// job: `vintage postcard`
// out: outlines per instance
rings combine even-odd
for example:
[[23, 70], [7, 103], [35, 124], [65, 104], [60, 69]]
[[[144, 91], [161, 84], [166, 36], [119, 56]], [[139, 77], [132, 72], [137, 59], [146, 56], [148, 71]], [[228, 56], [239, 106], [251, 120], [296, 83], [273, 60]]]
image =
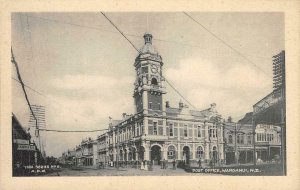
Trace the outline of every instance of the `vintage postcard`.
[[[13, 7], [6, 15], [6, 23], [10, 23], [9, 36], [9, 45], [5, 44], [9, 73], [5, 76], [8, 82], [6, 87], [10, 92], [10, 108], [5, 115], [11, 126], [1, 133], [8, 135], [4, 154], [10, 155], [6, 176], [12, 181], [18, 180], [25, 181], [31, 180], [40, 187], [41, 181], [60, 180], [68, 176], [76, 185], [81, 179], [100, 180], [110, 179], [112, 184], [116, 176], [125, 176], [129, 181], [140, 178], [165, 180], [160, 176], [172, 176], [175, 181], [183, 179], [187, 189], [194, 189], [197, 185], [198, 178], [209, 180], [221, 176], [234, 181], [236, 177], [247, 176], [265, 177], [276, 176], [300, 178], [288, 169], [298, 166], [288, 158], [294, 155], [299, 143], [293, 122], [288, 122], [293, 116], [287, 108], [299, 90], [291, 92], [290, 88], [297, 88], [298, 83], [287, 83], [298, 76], [290, 70], [300, 67], [288, 57], [294, 52], [290, 50], [289, 34], [290, 16], [287, 10], [256, 11], [202, 10], [179, 9], [166, 11], [130, 9], [125, 12], [121, 9], [111, 10], [102, 9], [98, 11], [81, 9], [77, 6], [75, 10], [31, 10]], [[288, 189], [297, 189], [298, 182], [284, 186]], [[155, 188], [148, 181], [144, 185], [145, 190]], [[273, 189], [270, 181], [260, 188]], [[298, 142], [290, 147], [289, 136]], [[220, 179], [216, 185], [224, 183]], [[189, 178], [194, 182], [188, 185]], [[295, 123], [300, 120], [296, 116]], [[299, 49], [298, 42], [295, 46]], [[173, 186], [168, 188], [180, 188]]]

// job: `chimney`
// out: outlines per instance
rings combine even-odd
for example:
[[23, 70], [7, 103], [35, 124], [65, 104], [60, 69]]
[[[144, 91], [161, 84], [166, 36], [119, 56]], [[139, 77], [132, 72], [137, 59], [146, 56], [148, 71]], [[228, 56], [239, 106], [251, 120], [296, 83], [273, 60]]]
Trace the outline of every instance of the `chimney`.
[[232, 123], [232, 117], [230, 115], [227, 120], [229, 122], [227, 123]]
[[169, 101], [166, 101], [166, 108], [169, 108], [170, 106]]
[[184, 106], [183, 101], [182, 103], [182, 99], [181, 101], [180, 99], [179, 106], [180, 111]]

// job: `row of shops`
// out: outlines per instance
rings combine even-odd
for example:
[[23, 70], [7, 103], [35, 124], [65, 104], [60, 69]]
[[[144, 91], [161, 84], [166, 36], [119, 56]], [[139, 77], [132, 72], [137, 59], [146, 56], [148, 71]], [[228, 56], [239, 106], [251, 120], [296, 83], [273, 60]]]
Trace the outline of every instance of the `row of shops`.
[[19, 175], [15, 172], [19, 169], [18, 168], [36, 165], [44, 163], [44, 159], [40, 151], [37, 147], [35, 143], [31, 141], [31, 136], [23, 127], [18, 120], [14, 114], [12, 116], [12, 158], [13, 176]]

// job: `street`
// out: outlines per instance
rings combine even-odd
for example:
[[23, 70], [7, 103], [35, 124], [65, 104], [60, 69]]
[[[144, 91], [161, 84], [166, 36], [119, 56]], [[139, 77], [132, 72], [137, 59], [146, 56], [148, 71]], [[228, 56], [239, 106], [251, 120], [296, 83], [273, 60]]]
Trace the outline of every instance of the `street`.
[[171, 168], [165, 169], [160, 169], [159, 167], [155, 168], [151, 171], [147, 171], [133, 168], [124, 168], [120, 167], [119, 169], [115, 168], [111, 168], [99, 169], [91, 167], [81, 167], [77, 169], [71, 168], [62, 168], [58, 173], [56, 172], [49, 173], [43, 176], [59, 176], [71, 176], [189, 176], [210, 175], [218, 175], [216, 174], [194, 173], [190, 173], [186, 172], [182, 169], [177, 168], [176, 170], [170, 169]]

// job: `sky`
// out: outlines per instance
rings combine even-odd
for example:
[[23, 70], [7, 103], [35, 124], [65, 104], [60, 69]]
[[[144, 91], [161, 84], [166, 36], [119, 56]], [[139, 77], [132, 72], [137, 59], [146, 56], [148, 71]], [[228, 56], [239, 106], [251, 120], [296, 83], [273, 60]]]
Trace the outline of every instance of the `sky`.
[[[62, 130], [90, 130], [107, 129], [109, 117], [120, 120], [122, 113], [134, 113], [133, 91], [135, 78], [134, 61], [138, 53], [122, 35], [99, 13], [92, 12], [88, 13], [12, 13], [12, 45], [15, 57], [24, 83], [33, 89], [43, 94], [43, 96], [26, 88], [31, 104], [44, 106], [46, 111], [46, 128]], [[284, 49], [284, 15], [280, 13], [241, 13], [195, 12], [189, 13], [194, 19], [211, 32], [209, 32], [181, 12], [121, 12], [107, 12], [105, 13], [136, 47], [141, 48], [144, 43], [143, 35], [147, 32], [153, 34], [153, 45], [162, 57], [164, 62], [163, 71], [164, 76], [174, 85], [181, 94], [199, 110], [207, 109], [211, 103], [216, 103], [218, 112], [225, 118], [231, 116], [235, 122], [252, 110], [253, 105], [272, 91], [272, 56]], [[59, 157], [62, 152], [73, 148], [80, 143], [82, 139], [89, 137], [95, 138], [102, 133], [67, 133], [41, 132], [41, 138], [47, 155]], [[13, 97], [12, 102], [13, 112], [24, 127], [28, 127], [30, 113], [23, 93], [20, 84], [13, 80], [12, 85]], [[170, 86], [166, 85], [167, 89], [166, 100], [170, 101], [170, 107], [178, 107], [178, 102], [182, 99]], [[16, 68], [12, 65], [12, 77], [17, 79]], [[224, 44], [219, 39], [238, 51], [238, 53]]]

